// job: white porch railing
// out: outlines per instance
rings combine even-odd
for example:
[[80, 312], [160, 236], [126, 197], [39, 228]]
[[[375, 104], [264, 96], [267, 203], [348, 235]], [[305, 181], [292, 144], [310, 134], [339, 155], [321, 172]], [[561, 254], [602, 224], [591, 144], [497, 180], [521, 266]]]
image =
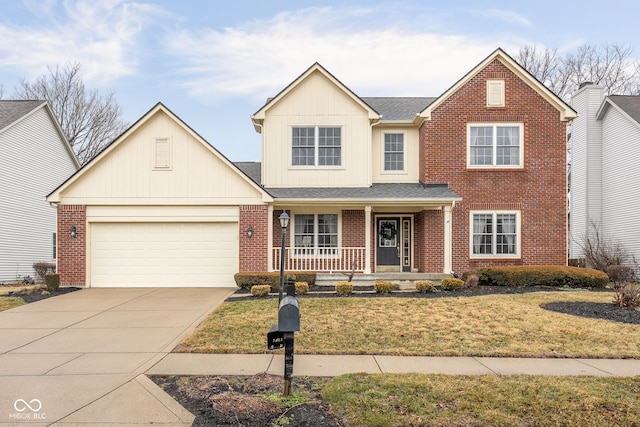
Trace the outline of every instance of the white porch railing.
[[[285, 270], [298, 271], [335, 272], [348, 271], [363, 272], [365, 263], [365, 247], [311, 248], [295, 248], [287, 247], [285, 250]], [[281, 248], [273, 248], [273, 271], [280, 271], [280, 260]]]

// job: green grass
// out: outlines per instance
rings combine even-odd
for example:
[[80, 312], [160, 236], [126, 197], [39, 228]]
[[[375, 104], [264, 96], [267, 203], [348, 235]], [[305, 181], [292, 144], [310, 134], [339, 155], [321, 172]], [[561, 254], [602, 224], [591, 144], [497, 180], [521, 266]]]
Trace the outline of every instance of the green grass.
[[[549, 311], [539, 307], [545, 303], [564, 301], [578, 301], [612, 304], [613, 292], [600, 292], [577, 291], [573, 292], [541, 292], [522, 294], [424, 299], [418, 298], [300, 298], [301, 331], [296, 334], [296, 354], [373, 354], [396, 355], [536, 357], [562, 357], [609, 358], [623, 357], [640, 358], [640, 326], [587, 318]], [[266, 353], [266, 333], [271, 325], [277, 323], [277, 302], [271, 298], [240, 302], [226, 302], [212, 314], [177, 347], [176, 351], [210, 353]]]
[[515, 376], [459, 376], [404, 374], [349, 374], [332, 379], [322, 391], [323, 401], [331, 404], [332, 408], [346, 417], [348, 425], [355, 426], [562, 426], [598, 427], [615, 426], [640, 426], [640, 407], [637, 402], [640, 391], [640, 377], [626, 378]]
[[0, 311], [8, 310], [9, 309], [20, 306], [25, 304], [25, 302], [22, 298], [16, 297], [0, 297]]

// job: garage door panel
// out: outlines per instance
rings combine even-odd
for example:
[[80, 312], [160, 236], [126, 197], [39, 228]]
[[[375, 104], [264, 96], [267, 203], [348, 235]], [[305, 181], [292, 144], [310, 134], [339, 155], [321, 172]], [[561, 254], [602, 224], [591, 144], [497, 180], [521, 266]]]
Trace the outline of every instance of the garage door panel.
[[93, 223], [91, 227], [91, 286], [178, 286], [193, 287], [234, 286], [233, 277], [238, 268], [238, 232], [237, 223]]

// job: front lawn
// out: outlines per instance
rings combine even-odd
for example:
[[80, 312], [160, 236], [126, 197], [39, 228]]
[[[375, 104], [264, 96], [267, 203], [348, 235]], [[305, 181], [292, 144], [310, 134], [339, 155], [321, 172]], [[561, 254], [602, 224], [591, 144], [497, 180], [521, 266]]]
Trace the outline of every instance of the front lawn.
[[16, 297], [6, 297], [0, 296], [0, 311], [3, 311], [17, 307], [25, 304], [25, 302], [22, 298]]
[[334, 378], [322, 390], [323, 401], [332, 405], [332, 409], [344, 415], [349, 425], [366, 426], [576, 426], [582, 427], [629, 426], [640, 426], [640, 411], [637, 397], [640, 392], [640, 378], [549, 377], [539, 376], [459, 376], [404, 374], [349, 374]]
[[[571, 292], [556, 291], [468, 297], [428, 298], [300, 298], [301, 331], [296, 333], [295, 352], [301, 354], [367, 354], [445, 356], [559, 357], [604, 358], [632, 357], [640, 359], [640, 325], [624, 323], [560, 313], [542, 308], [543, 304], [612, 304], [613, 293], [581, 291]], [[273, 299], [257, 299], [246, 301], [226, 302], [214, 312], [175, 349], [180, 352], [219, 353], [266, 353], [266, 334], [272, 324], [277, 323], [277, 301]]]

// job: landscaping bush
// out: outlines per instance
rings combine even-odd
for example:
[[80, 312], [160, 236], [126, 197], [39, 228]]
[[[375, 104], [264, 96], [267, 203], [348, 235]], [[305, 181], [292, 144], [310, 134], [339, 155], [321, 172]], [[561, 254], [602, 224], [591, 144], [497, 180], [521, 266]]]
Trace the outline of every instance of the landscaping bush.
[[260, 297], [267, 296], [271, 290], [271, 287], [268, 285], [255, 285], [250, 288], [252, 296], [256, 297]]
[[624, 283], [616, 288], [614, 299], [614, 303], [620, 307], [636, 308], [640, 306], [640, 285], [636, 283]]
[[416, 291], [426, 293], [435, 291], [435, 284], [433, 281], [427, 280], [417, 280], [415, 283]]
[[520, 287], [533, 286], [567, 287], [572, 288], [605, 288], [609, 280], [606, 273], [594, 269], [562, 266], [506, 266], [502, 267], [490, 267], [480, 268], [475, 271], [479, 278], [479, 285], [508, 286]]
[[59, 274], [47, 274], [44, 276], [44, 280], [47, 290], [51, 292], [54, 291], [58, 291], [60, 282], [60, 278]]
[[[280, 276], [279, 272], [243, 272], [234, 274], [234, 279], [238, 287], [242, 289], [249, 289], [255, 285], [270, 285], [273, 292], [278, 291]], [[315, 285], [316, 276], [316, 272], [301, 272], [287, 271], [285, 274], [285, 281], [288, 276], [294, 276], [294, 280], [307, 282], [311, 286]]]
[[56, 272], [56, 264], [49, 262], [37, 262], [32, 265], [33, 269], [40, 281], [44, 281], [45, 275], [48, 274], [52, 274]]
[[475, 288], [477, 287], [479, 283], [479, 279], [477, 275], [475, 274], [470, 274], [466, 276], [466, 279], [464, 279], [464, 287], [467, 288]]
[[452, 291], [459, 290], [463, 288], [465, 283], [462, 279], [456, 278], [446, 278], [441, 281], [441, 287], [443, 290]]
[[309, 290], [309, 284], [306, 282], [302, 281], [298, 281], [296, 282], [295, 283], [295, 294], [298, 295], [305, 295]]
[[634, 270], [630, 267], [622, 265], [612, 265], [607, 267], [605, 271], [609, 278], [611, 282], [613, 282], [615, 288], [624, 284], [624, 283], [633, 281], [635, 275]]
[[352, 294], [353, 292], [353, 283], [345, 281], [338, 281], [340, 282], [336, 282], [335, 289], [337, 294], [341, 296], [347, 296]]
[[394, 284], [390, 281], [380, 280], [376, 280], [374, 283], [374, 289], [376, 293], [391, 293], [394, 289]]

